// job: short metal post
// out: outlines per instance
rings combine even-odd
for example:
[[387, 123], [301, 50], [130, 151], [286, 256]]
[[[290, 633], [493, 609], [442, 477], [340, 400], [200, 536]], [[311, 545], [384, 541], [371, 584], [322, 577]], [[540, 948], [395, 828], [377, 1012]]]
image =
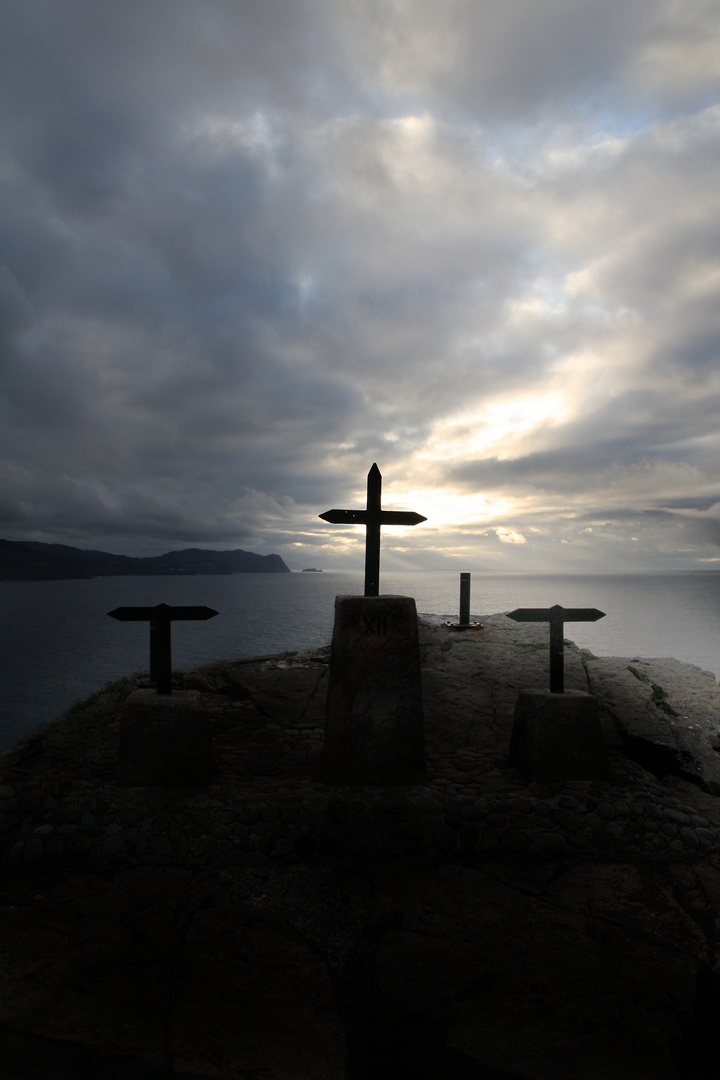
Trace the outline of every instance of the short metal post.
[[471, 577], [471, 573], [460, 573], [460, 591], [459, 626], [467, 626], [470, 622], [470, 603]]

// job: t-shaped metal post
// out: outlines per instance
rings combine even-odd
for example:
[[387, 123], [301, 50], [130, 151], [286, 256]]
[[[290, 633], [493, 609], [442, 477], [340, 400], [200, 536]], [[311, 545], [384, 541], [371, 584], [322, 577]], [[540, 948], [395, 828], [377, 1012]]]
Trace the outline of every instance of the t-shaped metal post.
[[172, 690], [171, 628], [172, 620], [206, 620], [218, 615], [217, 611], [205, 606], [170, 606], [162, 603], [154, 607], [119, 607], [107, 614], [112, 617], [121, 621], [150, 621], [150, 680], [156, 682], [157, 694], [170, 694]]
[[508, 617], [516, 621], [539, 622], [550, 622], [550, 693], [564, 693], [564, 638], [563, 627], [565, 622], [596, 621], [606, 614], [596, 609], [582, 609], [578, 608], [566, 609], [559, 605], [548, 608], [520, 608], [508, 613]]

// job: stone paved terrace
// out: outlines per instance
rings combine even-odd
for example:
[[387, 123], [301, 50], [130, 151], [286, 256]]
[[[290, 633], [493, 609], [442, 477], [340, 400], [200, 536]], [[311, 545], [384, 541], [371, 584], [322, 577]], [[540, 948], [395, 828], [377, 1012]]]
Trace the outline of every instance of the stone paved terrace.
[[81, 860], [226, 866], [261, 864], [269, 859], [295, 861], [320, 855], [428, 858], [458, 854], [673, 861], [716, 848], [720, 831], [716, 794], [720, 789], [719, 753], [720, 691], [712, 675], [678, 661], [592, 657], [566, 645], [566, 688], [588, 690], [598, 695], [613, 768], [611, 781], [526, 786], [507, 760], [517, 690], [547, 686], [547, 628], [492, 615], [483, 618], [481, 627], [458, 634], [436, 617], [422, 616], [420, 627], [428, 773], [427, 786], [411, 788], [328, 788], [319, 779], [329, 649], [218, 662], [177, 676], [177, 686], [200, 690], [211, 715], [217, 767], [214, 784], [203, 790], [126, 789], [114, 783], [121, 694], [102, 696], [98, 702], [58, 720], [0, 756], [0, 833], [4, 858], [19, 866]]

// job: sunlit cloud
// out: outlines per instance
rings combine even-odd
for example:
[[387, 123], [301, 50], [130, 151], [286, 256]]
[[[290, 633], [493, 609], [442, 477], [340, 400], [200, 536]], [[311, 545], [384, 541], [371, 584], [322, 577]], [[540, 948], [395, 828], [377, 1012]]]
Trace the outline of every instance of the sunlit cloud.
[[438, 422], [426, 447], [418, 455], [418, 461], [443, 461], [449, 463], [456, 460], [465, 460], [478, 455], [501, 458], [514, 456], [513, 451], [526, 435], [539, 427], [561, 423], [566, 413], [566, 407], [560, 391], [492, 401], [473, 410]]

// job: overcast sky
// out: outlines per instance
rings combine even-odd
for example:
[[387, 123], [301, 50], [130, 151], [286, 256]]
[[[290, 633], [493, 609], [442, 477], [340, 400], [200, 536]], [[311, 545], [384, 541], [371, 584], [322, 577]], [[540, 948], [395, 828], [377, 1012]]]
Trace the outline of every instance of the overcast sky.
[[0, 535], [145, 555], [188, 546], [279, 552], [291, 567], [361, 567], [363, 529], [326, 525], [317, 515], [332, 507], [361, 507], [372, 462], [383, 472], [385, 507], [418, 511], [428, 522], [384, 531], [383, 567], [514, 571], [720, 568], [720, 4], [715, 0], [167, 0], [3, 0], [0, 10], [1, 185]]

